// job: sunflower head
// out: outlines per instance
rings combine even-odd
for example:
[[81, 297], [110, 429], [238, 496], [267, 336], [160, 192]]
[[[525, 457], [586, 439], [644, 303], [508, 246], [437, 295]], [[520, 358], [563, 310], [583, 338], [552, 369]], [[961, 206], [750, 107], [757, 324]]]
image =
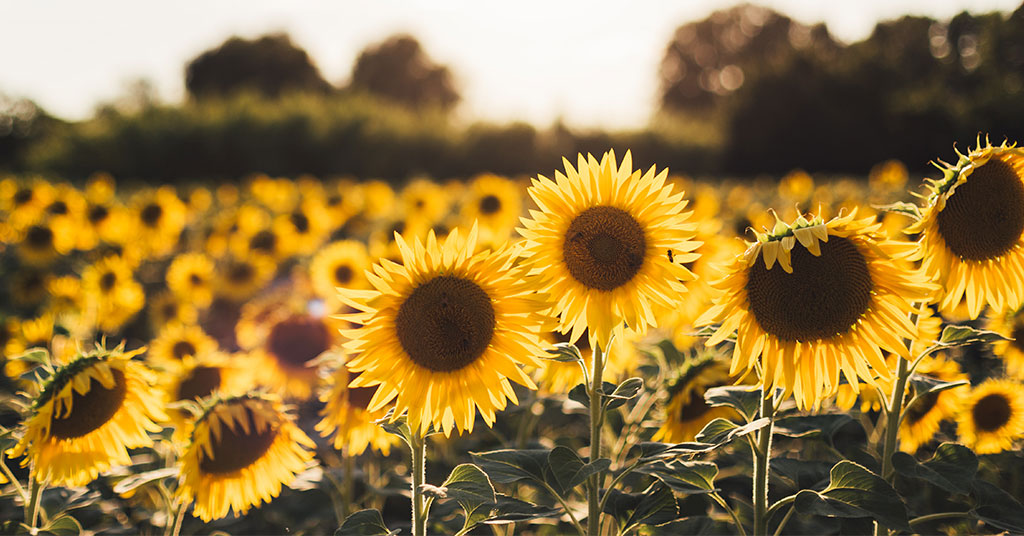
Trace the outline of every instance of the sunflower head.
[[341, 364], [328, 378], [328, 388], [321, 393], [320, 400], [326, 404], [321, 412], [322, 419], [315, 427], [324, 437], [332, 435], [335, 449], [344, 450], [346, 455], [355, 456], [363, 453], [369, 447], [387, 456], [392, 446], [398, 443], [398, 438], [375, 423], [386, 416], [387, 407], [373, 412], [366, 411], [377, 389], [373, 387], [348, 387], [359, 374], [349, 372], [345, 365]]
[[1024, 390], [1019, 382], [1003, 379], [990, 379], [975, 387], [968, 396], [957, 419], [959, 435], [964, 444], [972, 448], [979, 454], [990, 454], [1012, 449], [1015, 441], [1024, 434]]
[[[688, 222], [690, 213], [683, 211], [687, 202], [666, 183], [667, 171], [656, 173], [653, 167], [645, 173], [633, 170], [629, 151], [619, 165], [613, 152], [607, 152], [600, 161], [591, 156], [579, 155], [576, 168], [565, 159], [565, 173], [556, 172], [554, 181], [540, 175], [528, 190], [537, 206], [518, 231], [526, 239], [523, 254], [533, 273], [542, 280], [542, 290], [554, 298], [554, 309], [561, 312], [561, 332], [571, 333], [570, 341], [576, 341], [588, 327], [593, 343], [606, 348], [612, 331], [622, 321], [642, 335], [649, 325], [656, 326], [658, 314], [671, 310], [686, 290], [682, 282], [694, 279], [694, 275], [681, 264], [696, 260], [695, 224]], [[675, 262], [669, 260], [666, 252], [672, 252]]]
[[728, 363], [708, 354], [689, 360], [668, 383], [664, 422], [652, 439], [658, 441], [675, 443], [689, 441], [693, 441], [697, 433], [701, 431], [706, 424], [717, 418], [733, 419], [737, 417], [735, 411], [726, 407], [712, 407], [705, 401], [705, 392], [710, 388], [732, 384]]

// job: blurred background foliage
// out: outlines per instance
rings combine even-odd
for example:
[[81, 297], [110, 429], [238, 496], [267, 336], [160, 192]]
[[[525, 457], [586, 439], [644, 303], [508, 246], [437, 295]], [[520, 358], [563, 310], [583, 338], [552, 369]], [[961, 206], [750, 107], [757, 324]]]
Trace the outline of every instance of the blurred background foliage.
[[347, 83], [333, 84], [322, 77], [313, 59], [282, 33], [251, 40], [234, 37], [194, 58], [185, 68], [186, 102], [161, 103], [144, 81], [135, 85], [118, 101], [99, 106], [93, 118], [79, 122], [61, 121], [26, 98], [0, 97], [0, 171], [55, 174], [74, 180], [102, 170], [127, 180], [167, 182], [210, 179], [228, 180], [259, 172], [277, 175], [359, 176], [401, 181], [413, 176], [462, 177], [485, 171], [514, 175], [549, 169], [565, 154], [631, 147], [636, 158], [689, 174], [742, 177], [801, 168], [811, 172], [866, 174], [872, 165], [892, 157], [904, 161], [912, 171], [921, 171], [952, 138], [963, 149], [982, 131], [996, 139], [1024, 139], [1024, 4], [1012, 13], [960, 14], [947, 21], [911, 15], [879, 23], [869, 37], [853, 44], [836, 41], [824, 24], [808, 26], [770, 9], [744, 4], [679, 27], [665, 49], [661, 66], [658, 110], [645, 129], [630, 131], [575, 130], [559, 122], [541, 129], [526, 123], [496, 124], [467, 122], [458, 118], [459, 91], [451, 70], [430, 57], [412, 35], [394, 35], [360, 53]]

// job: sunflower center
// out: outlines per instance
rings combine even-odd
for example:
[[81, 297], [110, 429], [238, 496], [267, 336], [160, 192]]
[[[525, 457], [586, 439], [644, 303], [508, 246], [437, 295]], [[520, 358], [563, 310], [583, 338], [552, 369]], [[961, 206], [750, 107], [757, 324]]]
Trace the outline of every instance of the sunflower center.
[[446, 372], [459, 370], [473, 363], [484, 353], [491, 341], [496, 323], [494, 309], [487, 293], [474, 282], [456, 276], [439, 276], [417, 287], [401, 305], [395, 319], [397, 335], [404, 350], [416, 364], [433, 371]]
[[221, 384], [221, 372], [219, 367], [198, 366], [193, 369], [187, 378], [183, 379], [179, 385], [177, 392], [177, 400], [191, 400], [206, 397], [215, 391]]
[[54, 235], [52, 230], [47, 227], [39, 225], [32, 225], [26, 233], [26, 242], [33, 247], [38, 248], [44, 248], [50, 246], [53, 242]]
[[993, 157], [985, 164], [975, 169], [965, 182], [959, 185], [949, 197], [943, 210], [937, 214], [938, 231], [951, 251], [965, 260], [980, 261], [997, 257], [1007, 252], [1019, 241], [1024, 230], [1024, 183], [1010, 164]]
[[590, 288], [605, 291], [613, 290], [630, 281], [643, 265], [646, 248], [646, 238], [638, 222], [626, 211], [610, 206], [590, 207], [576, 217], [569, 226], [563, 248], [563, 254], [568, 271], [579, 282]]
[[116, 274], [112, 272], [106, 272], [99, 278], [99, 286], [102, 291], [107, 292], [111, 290], [114, 286], [116, 284], [117, 278]]
[[1002, 394], [993, 393], [981, 398], [974, 406], [972, 410], [972, 415], [976, 428], [984, 432], [994, 432], [1008, 423], [1012, 414], [1012, 410], [1009, 400]]
[[929, 392], [920, 399], [912, 406], [907, 409], [906, 418], [909, 424], [914, 424], [918, 422], [934, 408], [938, 402], [941, 393], [933, 392]]
[[14, 204], [17, 206], [20, 206], [30, 201], [34, 197], [34, 193], [32, 189], [28, 188], [24, 188], [17, 191], [13, 197]]
[[679, 422], [688, 422], [696, 419], [707, 413], [712, 408], [706, 402], [704, 396], [696, 390], [691, 390], [688, 400], [681, 406], [677, 417]]
[[108, 389], [92, 377], [89, 389], [84, 395], [72, 390], [71, 411], [65, 415], [54, 414], [51, 420], [50, 429], [51, 435], [60, 439], [71, 439], [83, 436], [99, 428], [111, 419], [117, 412], [121, 408], [126, 395], [127, 387], [124, 373], [117, 369], [110, 369], [114, 379], [114, 385]]
[[268, 451], [277, 435], [277, 430], [269, 425], [259, 433], [257, 430], [252, 410], [247, 407], [245, 412], [249, 433], [245, 432], [245, 428], [236, 421], [233, 428], [225, 424], [221, 426], [219, 440], [211, 433], [210, 435], [212, 458], [206, 456], [205, 450], [200, 452], [200, 470], [207, 473], [220, 474], [231, 473], [249, 466], [258, 460]]
[[63, 201], [58, 200], [51, 204], [47, 209], [50, 214], [59, 215], [66, 215], [69, 211], [67, 204]]
[[242, 262], [232, 266], [229, 272], [228, 276], [230, 280], [236, 283], [245, 283], [251, 280], [254, 275], [254, 270], [252, 266], [247, 263]]
[[199, 274], [193, 273], [189, 277], [190, 284], [197, 287], [203, 285], [204, 281], [202, 277]]
[[96, 205], [90, 209], [88, 213], [88, 217], [89, 221], [95, 224], [101, 222], [106, 219], [109, 214], [108, 209], [104, 206], [100, 205]]
[[335, 281], [343, 285], [347, 284], [351, 281], [353, 274], [352, 268], [348, 265], [340, 265], [335, 268], [334, 275]]
[[496, 195], [487, 195], [481, 199], [479, 206], [480, 212], [484, 214], [493, 214], [501, 210], [501, 201]]
[[[376, 387], [348, 387], [347, 390], [349, 406], [364, 409], [368, 407], [371, 400], [377, 389]], [[361, 373], [350, 373], [349, 381], [354, 380]]]
[[1011, 346], [1012, 346], [1023, 352], [1024, 352], [1024, 324], [1020, 324], [1015, 327], [1011, 334], [1011, 338], [1015, 340], [1010, 342]]
[[791, 251], [792, 273], [787, 273], [777, 264], [769, 271], [759, 259], [749, 268], [746, 289], [753, 316], [763, 330], [785, 341], [811, 341], [833, 337], [847, 332], [868, 309], [873, 285], [866, 261], [855, 245], [844, 237], [830, 236], [828, 242], [819, 242], [821, 256], [815, 256], [804, 247], [798, 246]]
[[292, 224], [295, 228], [298, 233], [303, 234], [309, 231], [310, 226], [308, 217], [300, 212], [296, 212], [291, 214], [290, 219]]
[[254, 235], [250, 242], [250, 248], [267, 253], [272, 253], [275, 249], [277, 241], [276, 235], [272, 232], [268, 230], [263, 230]]
[[183, 340], [175, 343], [172, 348], [172, 353], [174, 357], [180, 360], [187, 356], [194, 356], [197, 350], [195, 346], [191, 341]]
[[329, 329], [323, 322], [313, 317], [295, 316], [275, 324], [271, 331], [267, 343], [268, 349], [283, 365], [299, 368], [305, 367], [307, 363], [329, 349], [331, 341]]
[[140, 214], [140, 218], [145, 225], [149, 227], [156, 227], [163, 213], [162, 207], [156, 203], [150, 203], [143, 208]]

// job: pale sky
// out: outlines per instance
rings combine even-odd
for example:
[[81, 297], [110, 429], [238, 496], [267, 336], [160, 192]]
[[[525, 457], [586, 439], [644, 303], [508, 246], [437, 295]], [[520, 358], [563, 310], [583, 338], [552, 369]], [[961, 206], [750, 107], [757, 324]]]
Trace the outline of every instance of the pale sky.
[[[0, 93], [29, 97], [54, 114], [69, 119], [89, 118], [97, 103], [122, 96], [129, 81], [145, 77], [155, 83], [161, 100], [177, 102], [183, 98], [184, 67], [188, 60], [235, 34], [250, 38], [274, 31], [289, 31], [294, 42], [308, 51], [326, 79], [335, 84], [345, 81], [359, 50], [398, 31], [415, 35], [434, 59], [452, 67], [464, 100], [459, 112], [462, 119], [498, 121], [525, 120], [544, 127], [558, 117], [575, 127], [634, 128], [646, 124], [654, 110], [657, 88], [657, 73], [662, 54], [676, 27], [737, 3], [729, 0], [641, 0], [606, 2], [576, 0], [454, 1], [426, 0], [380, 0], [356, 2], [333, 0], [255, 0], [243, 1], [183, 0], [161, 3], [135, 0], [0, 0]], [[1008, 12], [1020, 5], [1020, 0], [766, 0], [758, 2], [806, 23], [825, 21], [834, 36], [849, 43], [866, 37], [877, 21], [915, 13], [945, 20], [964, 10], [981, 13], [997, 10]]]

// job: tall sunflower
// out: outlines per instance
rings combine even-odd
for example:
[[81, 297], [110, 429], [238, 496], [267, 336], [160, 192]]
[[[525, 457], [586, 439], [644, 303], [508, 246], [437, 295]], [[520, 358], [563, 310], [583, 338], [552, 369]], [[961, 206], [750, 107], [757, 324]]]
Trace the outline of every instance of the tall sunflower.
[[392, 446], [398, 444], [398, 437], [387, 432], [374, 422], [386, 416], [386, 407], [370, 413], [367, 409], [376, 389], [372, 387], [349, 387], [348, 385], [357, 375], [349, 372], [345, 365], [341, 364], [331, 375], [328, 382], [329, 387], [321, 394], [320, 399], [326, 405], [321, 411], [322, 420], [314, 428], [325, 437], [332, 435], [335, 449], [340, 450], [345, 449], [348, 456], [359, 456], [369, 447], [387, 456]]
[[28, 453], [21, 465], [33, 464], [37, 481], [60, 486], [79, 486], [87, 484], [112, 466], [130, 464], [128, 449], [153, 445], [147, 432], [159, 432], [162, 428], [155, 423], [166, 419], [157, 395], [152, 386], [155, 376], [140, 363], [130, 359], [142, 351], [124, 352], [122, 346], [108, 351], [98, 346], [95, 351], [79, 356], [53, 374], [42, 386], [41, 392], [33, 403], [31, 416], [25, 421], [25, 434], [10, 453], [13, 458]]
[[447, 435], [454, 429], [472, 431], [477, 409], [489, 427], [495, 420], [495, 412], [505, 408], [507, 399], [519, 403], [509, 380], [536, 389], [520, 365], [540, 366], [537, 357], [545, 354], [538, 337], [546, 321], [541, 312], [548, 307], [514, 265], [514, 251], [508, 248], [473, 255], [478, 231], [475, 225], [464, 241], [455, 228], [441, 245], [430, 231], [425, 245], [417, 238], [410, 246], [400, 234], [395, 237], [402, 256], [402, 265], [383, 260], [374, 267], [369, 279], [375, 290], [340, 290], [343, 302], [361, 312], [341, 316], [363, 327], [341, 332], [351, 340], [344, 346], [355, 355], [348, 365], [349, 371], [362, 373], [350, 383], [351, 388], [379, 386], [367, 409], [373, 413], [395, 400], [395, 418], [408, 410], [409, 425], [423, 434], [432, 423]]
[[972, 448], [979, 454], [990, 454], [1012, 449], [1014, 442], [1024, 434], [1024, 390], [1019, 382], [1002, 379], [990, 379], [975, 387], [964, 404], [957, 419], [959, 436], [964, 444]]
[[252, 507], [271, 500], [279, 494], [282, 486], [290, 483], [314, 457], [310, 451], [315, 445], [293, 422], [276, 399], [255, 395], [212, 399], [195, 423], [190, 443], [180, 460], [179, 495], [194, 504], [193, 514], [205, 522], [225, 517], [230, 511], [243, 516]]
[[[526, 239], [523, 254], [532, 271], [542, 279], [542, 290], [555, 300], [555, 310], [561, 312], [560, 331], [570, 334], [574, 343], [588, 327], [592, 343], [606, 348], [613, 328], [623, 322], [642, 335], [649, 324], [656, 327], [658, 315], [672, 309], [686, 289], [682, 282], [694, 279], [694, 275], [680, 263], [696, 261], [695, 223], [689, 223], [682, 194], [665, 185], [667, 171], [656, 174], [653, 167], [643, 174], [632, 170], [631, 153], [627, 152], [621, 164], [616, 163], [614, 152], [607, 152], [599, 162], [592, 156], [579, 155], [576, 169], [564, 159], [565, 173], [555, 172], [555, 181], [539, 175], [528, 191], [540, 210], [530, 210], [531, 219], [523, 219], [519, 233]], [[675, 262], [669, 260], [667, 253], [671, 252]]]
[[794, 393], [800, 409], [816, 407], [822, 399], [837, 392], [840, 370], [852, 386], [859, 380], [874, 386], [893, 377], [883, 358], [882, 349], [905, 358], [911, 357], [902, 339], [915, 339], [918, 331], [908, 318], [915, 301], [925, 301], [935, 290], [919, 272], [898, 269], [895, 263], [913, 254], [914, 244], [888, 240], [872, 217], [857, 220], [855, 211], [826, 222], [816, 217], [809, 221], [800, 216], [792, 226], [779, 221], [773, 231], [763, 234], [729, 265], [723, 278], [712, 285], [720, 292], [713, 305], [696, 321], [697, 326], [722, 323], [706, 344], [713, 347], [734, 333], [738, 334], [730, 373], [759, 369], [761, 386], [784, 389], [785, 398]]
[[976, 318], [987, 303], [999, 312], [1024, 302], [1024, 150], [1013, 145], [992, 146], [987, 141], [983, 147], [979, 138], [978, 146], [967, 154], [960, 154], [957, 163], [942, 168], [943, 178], [929, 183], [930, 192], [922, 218], [907, 229], [907, 233], [921, 233], [919, 256], [926, 274], [941, 285], [940, 312], [952, 311], [965, 298], [970, 319]]
[[669, 383], [667, 391], [668, 399], [665, 409], [664, 422], [651, 439], [657, 441], [675, 443], [693, 441], [695, 437], [708, 423], [717, 418], [734, 419], [738, 417], [735, 411], [727, 407], [711, 407], [705, 400], [705, 393], [709, 388], [734, 384], [730, 377], [728, 364], [711, 356], [707, 356], [689, 361]]

